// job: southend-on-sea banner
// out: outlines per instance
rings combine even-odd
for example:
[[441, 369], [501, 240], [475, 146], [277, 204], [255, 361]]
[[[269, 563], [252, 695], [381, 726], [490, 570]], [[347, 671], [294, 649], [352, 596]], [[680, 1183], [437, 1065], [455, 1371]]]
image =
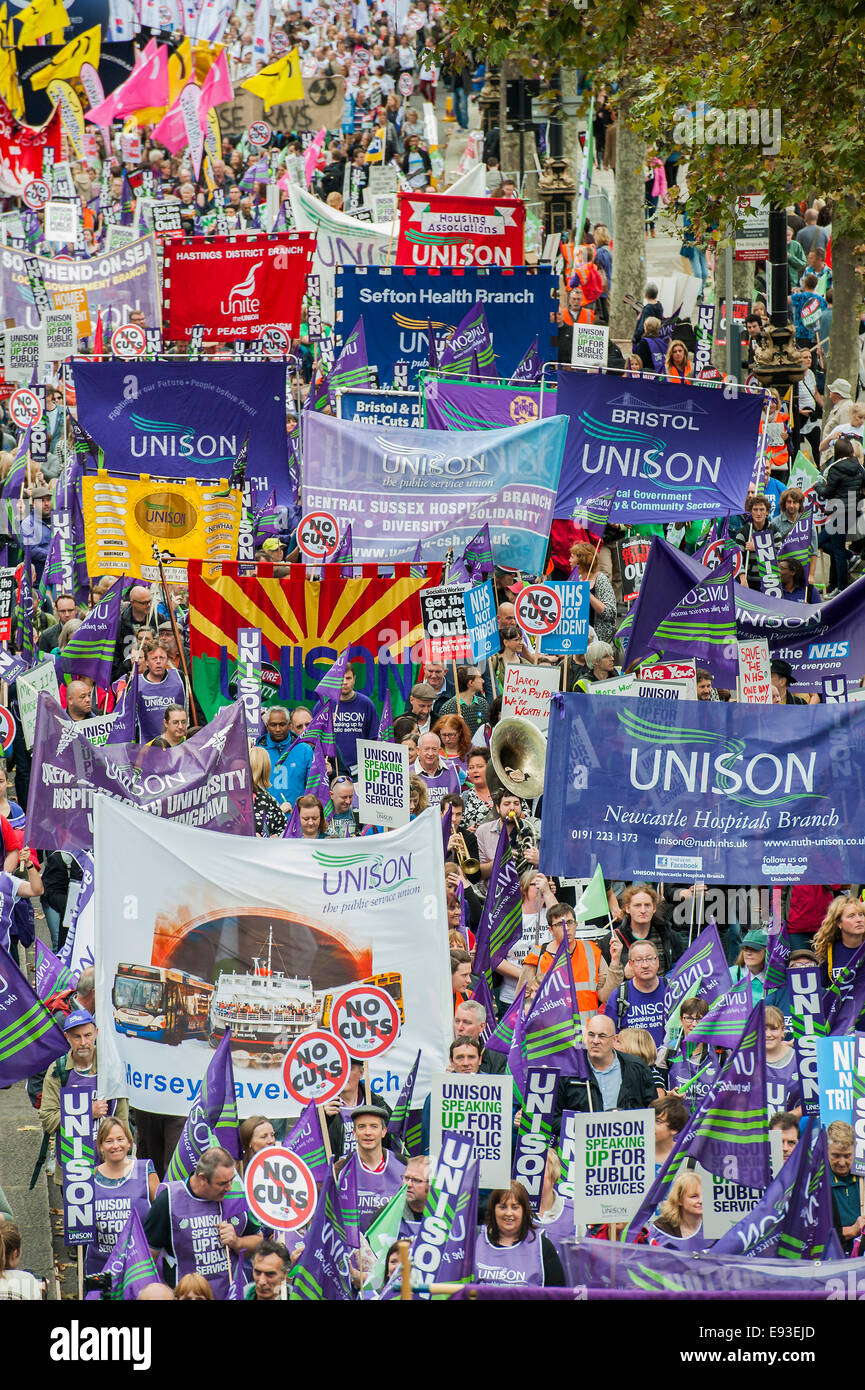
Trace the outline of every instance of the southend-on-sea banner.
[[852, 882], [865, 877], [865, 790], [861, 771], [865, 757], [865, 711], [860, 704], [762, 707], [719, 702], [667, 701], [639, 698], [619, 700], [567, 694], [553, 696], [549, 722], [541, 860], [553, 875], [589, 877], [599, 862], [610, 877], [644, 881], [679, 880], [748, 883]]
[[328, 511], [336, 517], [342, 529], [351, 521], [354, 559], [410, 558], [420, 540], [426, 554], [444, 558], [450, 548], [463, 546], [485, 522], [489, 525], [496, 563], [531, 574], [542, 572], [559, 479], [567, 421], [560, 416], [500, 430], [479, 430], [464, 435], [448, 431], [380, 429], [356, 425], [318, 413], [306, 412], [303, 419], [304, 511]]
[[[96, 806], [96, 913], [97, 1011], [100, 1017], [99, 1094], [127, 1095], [134, 1108], [184, 1116], [195, 1099], [216, 1042], [229, 1027], [239, 1114], [291, 1115], [300, 1111], [283, 1086], [283, 1060], [295, 1037], [319, 1024], [325, 1000], [372, 976], [391, 994], [404, 1018], [393, 1046], [370, 1064], [373, 1092], [394, 1103], [420, 1049], [422, 1053], [414, 1104], [421, 1104], [433, 1073], [445, 1070], [452, 1008], [440, 818], [431, 808], [406, 827], [361, 840], [274, 840], [228, 836], [162, 822], [101, 798]], [[129, 864], [136, 865], [135, 882], [130, 883]]]
[[755, 469], [763, 394], [740, 392], [731, 400], [721, 391], [642, 378], [634, 381], [608, 376], [559, 371], [557, 395], [558, 411], [570, 417], [563, 473], [569, 485], [560, 498], [560, 506], [571, 504], [570, 516], [577, 501], [614, 489], [616, 494], [611, 519], [620, 523], [678, 522], [718, 514], [740, 513]]
[[305, 565], [296, 564], [282, 578], [247, 572], [237, 562], [212, 565], [189, 561], [190, 628], [194, 692], [207, 717], [230, 698], [229, 681], [236, 662], [238, 630], [250, 626], [262, 631], [262, 690], [267, 702], [315, 703], [315, 688], [338, 655], [348, 647], [356, 678], [356, 689], [370, 698], [380, 710], [386, 690], [390, 690], [394, 708], [407, 705], [422, 637], [419, 593], [424, 587], [441, 583], [442, 565], [436, 561], [419, 567], [398, 563], [390, 575], [380, 575], [377, 565], [355, 566], [353, 578], [344, 578], [342, 564], [320, 566], [321, 581], [308, 578]]
[[369, 360], [377, 364], [381, 386], [392, 382], [394, 363], [405, 363], [409, 385], [430, 365], [429, 330], [432, 326], [438, 354], [475, 302], [483, 308], [493, 341], [498, 375], [508, 379], [536, 335], [540, 360], [556, 359], [551, 318], [557, 307], [557, 277], [551, 268], [406, 270], [392, 267], [344, 264], [336, 273], [337, 344], [350, 332], [362, 314]]
[[[91, 320], [95, 326], [98, 310], [102, 311], [103, 323], [108, 323], [110, 331], [128, 322], [132, 310], [142, 310], [147, 326], [160, 325], [160, 296], [157, 280], [153, 237], [145, 237], [115, 251], [80, 260], [65, 260], [36, 256], [35, 261], [55, 308], [65, 308], [67, 296], [75, 297], [82, 291], [86, 294]], [[40, 317], [35, 305], [22, 251], [0, 246], [0, 300], [3, 306], [3, 317], [11, 318], [20, 327], [38, 328]]]
[[266, 492], [275, 488], [277, 505], [290, 507], [293, 502], [289, 481], [285, 417], [285, 368], [281, 362], [117, 362], [95, 363], [76, 361], [73, 367], [79, 422], [104, 450], [108, 471], [157, 477], [212, 479], [228, 476], [248, 432], [249, 436], [247, 480]]

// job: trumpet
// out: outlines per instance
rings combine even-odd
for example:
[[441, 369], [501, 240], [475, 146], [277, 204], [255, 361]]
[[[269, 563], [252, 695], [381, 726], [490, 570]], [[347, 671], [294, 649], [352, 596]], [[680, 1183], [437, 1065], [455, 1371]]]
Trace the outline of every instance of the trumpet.
[[522, 818], [515, 812], [509, 812], [507, 818], [510, 828], [510, 835], [511, 847], [515, 850], [514, 861], [517, 872], [520, 876], [527, 870], [534, 867], [525, 858], [525, 850], [536, 848], [536, 840], [532, 828], [527, 824], [524, 830], [519, 829]]
[[469, 877], [476, 876], [480, 871], [480, 862], [470, 857], [467, 848], [463, 835], [459, 832], [453, 832], [458, 843], [455, 852], [457, 861], [463, 873]]

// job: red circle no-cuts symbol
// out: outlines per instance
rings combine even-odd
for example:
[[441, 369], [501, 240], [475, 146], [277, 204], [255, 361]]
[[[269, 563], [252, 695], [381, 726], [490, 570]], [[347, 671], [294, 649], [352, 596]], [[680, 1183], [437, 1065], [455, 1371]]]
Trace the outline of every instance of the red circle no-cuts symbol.
[[23, 200], [28, 208], [35, 211], [42, 210], [51, 198], [51, 190], [47, 181], [41, 178], [34, 178], [28, 182], [23, 191]]
[[729, 549], [723, 539], [718, 539], [708, 546], [703, 556], [703, 562], [706, 567], [714, 569], [720, 566], [730, 555], [734, 554], [733, 578], [737, 577], [742, 567], [742, 551], [737, 547], [733, 550]]
[[297, 531], [297, 543], [304, 556], [310, 561], [319, 562], [326, 560], [337, 550], [340, 537], [339, 528], [335, 518], [327, 512], [314, 512], [307, 514], [302, 518]]
[[539, 584], [530, 586], [522, 590], [516, 599], [515, 613], [517, 624], [529, 636], [541, 636], [553, 631], [560, 621], [562, 604], [558, 593], [548, 585]]
[[317, 1190], [314, 1176], [304, 1161], [295, 1152], [280, 1146], [272, 1146], [255, 1153], [244, 1172], [244, 1186], [248, 1203], [257, 1219], [267, 1225], [283, 1231], [292, 1231], [306, 1224], [314, 1213], [317, 1203]]
[[311, 1101], [324, 1104], [342, 1090], [349, 1076], [349, 1055], [341, 1040], [327, 1030], [310, 1030], [297, 1038], [286, 1056], [283, 1068], [284, 1084], [292, 1098], [304, 1106]]
[[331, 1028], [347, 1047], [351, 1055], [365, 1060], [377, 1057], [388, 1049], [396, 1039], [400, 1025], [399, 1012], [390, 994], [378, 987], [364, 984], [350, 989], [340, 996], [333, 1008]]
[[247, 128], [246, 135], [249, 143], [257, 147], [262, 147], [268, 144], [271, 138], [272, 132], [270, 125], [264, 120], [253, 121]]
[[414, 90], [414, 79], [410, 73], [405, 72], [400, 75], [398, 83], [399, 92], [406, 98], [410, 97]]
[[264, 330], [261, 335], [264, 350], [267, 355], [280, 356], [288, 352], [290, 347], [290, 337], [287, 331], [279, 326], [274, 326]]
[[16, 729], [16, 723], [14, 717], [8, 709], [0, 705], [0, 745], [4, 754], [9, 752], [15, 739]]
[[130, 323], [119, 327], [113, 331], [110, 342], [112, 351], [119, 358], [133, 358], [141, 355], [146, 349], [146, 336], [144, 331], [139, 325]]
[[9, 401], [9, 413], [14, 423], [20, 428], [25, 429], [35, 424], [42, 417], [42, 405], [39, 397], [34, 391], [22, 387], [13, 392]]

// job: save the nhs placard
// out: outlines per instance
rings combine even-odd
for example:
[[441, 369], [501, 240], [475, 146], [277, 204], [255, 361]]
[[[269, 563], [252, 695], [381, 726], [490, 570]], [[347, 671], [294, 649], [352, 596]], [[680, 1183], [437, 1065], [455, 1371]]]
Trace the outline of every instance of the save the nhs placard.
[[590, 585], [588, 581], [548, 581], [548, 586], [556, 591], [561, 601], [561, 616], [555, 629], [539, 638], [539, 652], [547, 654], [566, 655], [581, 654], [586, 651], [590, 621]]

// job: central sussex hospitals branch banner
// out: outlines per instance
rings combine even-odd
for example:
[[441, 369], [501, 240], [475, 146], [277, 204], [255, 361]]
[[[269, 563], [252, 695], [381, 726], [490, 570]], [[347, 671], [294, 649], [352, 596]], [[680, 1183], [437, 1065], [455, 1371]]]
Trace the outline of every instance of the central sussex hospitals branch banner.
[[[385, 1054], [370, 1063], [373, 1090], [393, 1105], [419, 1051], [423, 1049], [414, 1103], [421, 1104], [434, 1073], [444, 1072], [452, 1029], [452, 1003], [440, 818], [432, 808], [401, 829], [363, 840], [261, 840], [165, 825], [136, 811], [99, 798], [96, 809], [96, 914], [97, 1012], [100, 1018], [99, 1094], [127, 1095], [134, 1108], [185, 1116], [204, 1076], [216, 1038], [233, 1022], [232, 1055], [240, 1116], [263, 1112], [274, 1117], [298, 1113], [281, 1080], [284, 1057], [296, 1035], [318, 1025], [324, 997], [375, 974], [401, 1003], [405, 1018], [399, 1036]], [[253, 976], [257, 961], [259, 972], [270, 968], [267, 1006], [258, 1004], [262, 975]]]
[[219, 479], [228, 475], [248, 433], [249, 438], [246, 480], [264, 490], [275, 488], [277, 505], [291, 508], [285, 416], [285, 369], [281, 362], [78, 362], [73, 364], [79, 422], [105, 451], [106, 468], [113, 472], [167, 478]]
[[[38, 256], [33, 257], [55, 308], [65, 308], [86, 292], [91, 322], [95, 324], [99, 310], [110, 331], [128, 322], [132, 310], [142, 310], [147, 326], [158, 326], [162, 320], [153, 237], [145, 237], [116, 251], [81, 260], [64, 260]], [[0, 246], [0, 301], [3, 318], [12, 319], [18, 327], [38, 328], [40, 320], [27, 272], [23, 252]]]
[[419, 594], [426, 586], [441, 583], [442, 565], [436, 562], [420, 566], [394, 565], [392, 574], [381, 576], [376, 565], [354, 567], [355, 577], [344, 579], [341, 564], [320, 566], [321, 580], [308, 579], [306, 565], [290, 565], [288, 574], [280, 577], [251, 572], [236, 562], [217, 565], [189, 561], [190, 630], [194, 692], [207, 717], [231, 698], [229, 683], [236, 664], [238, 629], [252, 627], [261, 630], [263, 647], [262, 690], [266, 703], [315, 704], [315, 686], [346, 646], [356, 674], [356, 689], [371, 698], [380, 711], [385, 692], [390, 690], [394, 709], [407, 706], [423, 634]]
[[572, 509], [559, 515], [572, 515], [576, 502], [615, 489], [612, 519], [620, 523], [672, 522], [742, 511], [758, 452], [758, 431], [763, 402], [762, 394], [738, 393], [734, 400], [719, 390], [645, 379], [623, 381], [621, 377], [558, 372], [557, 409], [570, 419], [562, 473], [567, 485], [558, 502]]
[[464, 434], [448, 431], [385, 429], [356, 425], [318, 413], [306, 412], [303, 418], [303, 511], [328, 511], [338, 519], [341, 531], [351, 521], [354, 559], [410, 558], [420, 540], [427, 555], [444, 558], [450, 548], [462, 547], [486, 522], [489, 526], [497, 564], [536, 575], [542, 571], [559, 481], [567, 422], [562, 416], [500, 430], [481, 430]]
[[861, 771], [865, 757], [865, 712], [861, 705], [765, 706], [636, 698], [622, 701], [570, 694], [553, 696], [550, 712], [540, 859], [552, 875], [588, 878], [600, 862], [606, 875], [629, 880], [800, 883], [856, 882], [865, 877], [865, 792]]
[[541, 362], [556, 358], [556, 328], [550, 319], [557, 309], [557, 277], [550, 267], [503, 269], [399, 269], [386, 266], [345, 264], [336, 270], [336, 337], [338, 345], [362, 315], [369, 359], [378, 365], [380, 385], [392, 383], [394, 363], [406, 363], [410, 384], [430, 365], [429, 332], [432, 327], [438, 353], [475, 302], [482, 306], [492, 336], [498, 376], [510, 378], [535, 336]]
[[202, 325], [206, 341], [228, 341], [259, 338], [266, 328], [279, 327], [292, 337], [299, 336], [302, 299], [313, 256], [314, 238], [307, 234], [280, 233], [242, 237], [233, 236], [199, 237], [167, 243], [163, 276], [164, 292], [164, 335], [170, 340], [189, 340], [195, 327]]

